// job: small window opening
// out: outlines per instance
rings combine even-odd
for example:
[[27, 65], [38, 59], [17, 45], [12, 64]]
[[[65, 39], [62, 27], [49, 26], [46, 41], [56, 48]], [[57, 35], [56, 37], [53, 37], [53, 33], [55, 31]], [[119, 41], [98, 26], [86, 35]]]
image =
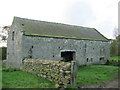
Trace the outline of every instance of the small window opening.
[[54, 55], [53, 56], [54, 58]]
[[100, 60], [104, 60], [104, 57], [100, 57]]
[[87, 57], [86, 61], [88, 62], [89, 59]]
[[93, 61], [93, 58], [91, 58], [91, 61]]
[[29, 57], [32, 58], [32, 56]]
[[29, 58], [32, 58], [33, 54], [32, 56], [33, 52], [32, 54], [33, 50], [32, 51], [33, 47], [32, 45], [28, 52], [29, 54]]
[[34, 46], [30, 47], [33, 48], [33, 47]]
[[24, 24], [20, 24], [23, 26], [24, 26]]
[[12, 39], [14, 42], [14, 34], [15, 32], [13, 30], [12, 35]]
[[87, 46], [85, 43], [84, 50], [85, 50], [84, 55], [86, 55], [86, 54], [87, 48], [86, 50]]

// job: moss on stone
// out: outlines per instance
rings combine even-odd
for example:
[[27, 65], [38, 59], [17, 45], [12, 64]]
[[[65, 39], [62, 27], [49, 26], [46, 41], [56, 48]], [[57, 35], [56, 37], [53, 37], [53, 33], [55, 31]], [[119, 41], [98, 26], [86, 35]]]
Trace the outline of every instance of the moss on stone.
[[103, 41], [108, 42], [110, 40], [107, 40], [95, 39], [84, 38], [72, 37], [59, 36], [50, 35], [46, 35], [34, 34], [23, 34], [26, 36], [33, 36], [44, 37], [57, 38], [70, 39], [83, 40], [88, 40], [99, 41]]

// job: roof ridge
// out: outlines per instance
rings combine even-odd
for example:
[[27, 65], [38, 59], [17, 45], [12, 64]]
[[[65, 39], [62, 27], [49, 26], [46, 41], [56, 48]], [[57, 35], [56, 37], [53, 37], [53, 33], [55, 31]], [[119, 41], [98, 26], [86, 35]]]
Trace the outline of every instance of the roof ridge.
[[79, 27], [84, 28], [95, 29], [93, 28], [87, 27], [75, 25], [62, 23], [53, 22], [47, 21], [38, 20], [26, 18], [22, 18], [20, 17], [14, 16], [14, 18], [19, 18], [20, 19], [33, 21], [36, 22], [34, 21], [47, 23], [54, 24], [63, 25], [68, 26]]

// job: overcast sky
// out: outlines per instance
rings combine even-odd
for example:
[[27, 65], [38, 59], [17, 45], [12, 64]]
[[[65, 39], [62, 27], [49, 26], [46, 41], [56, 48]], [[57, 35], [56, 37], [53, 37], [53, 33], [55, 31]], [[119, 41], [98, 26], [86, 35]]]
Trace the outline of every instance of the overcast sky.
[[77, 25], [86, 27], [90, 27], [95, 28], [105, 36], [110, 39], [111, 38], [113, 38], [113, 30], [118, 27], [118, 1], [120, 0], [0, 0], [0, 26], [7, 25], [11, 25], [14, 16], [18, 16], [19, 17], [32, 19], [45, 21], [62, 23], [74, 25]]

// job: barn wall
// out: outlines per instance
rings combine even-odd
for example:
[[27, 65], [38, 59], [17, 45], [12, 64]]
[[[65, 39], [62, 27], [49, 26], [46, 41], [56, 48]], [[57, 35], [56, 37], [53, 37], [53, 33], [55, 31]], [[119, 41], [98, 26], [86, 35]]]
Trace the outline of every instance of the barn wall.
[[[10, 66], [18, 68], [21, 66], [22, 62], [21, 60], [22, 60], [21, 54], [22, 52], [21, 53], [22, 44], [22, 40], [21, 42], [22, 38], [21, 27], [20, 29], [16, 23], [15, 25], [13, 21], [13, 25], [12, 25], [10, 30], [8, 34], [7, 47], [7, 65]], [[14, 36], [13, 34], [14, 31]]]
[[51, 60], [61, 60], [61, 50], [73, 50], [77, 53], [75, 53], [75, 58], [78, 62], [79, 65], [81, 65], [93, 63], [99, 63], [101, 55], [100, 57], [100, 49], [102, 48], [106, 49], [104, 51], [104, 59], [107, 59], [109, 56], [110, 51], [109, 50], [109, 44], [108, 42], [96, 41], [82, 40], [66, 39], [51, 38], [41, 37], [27, 36], [23, 36], [23, 47], [22, 51], [23, 59], [26, 58], [40, 59]]

